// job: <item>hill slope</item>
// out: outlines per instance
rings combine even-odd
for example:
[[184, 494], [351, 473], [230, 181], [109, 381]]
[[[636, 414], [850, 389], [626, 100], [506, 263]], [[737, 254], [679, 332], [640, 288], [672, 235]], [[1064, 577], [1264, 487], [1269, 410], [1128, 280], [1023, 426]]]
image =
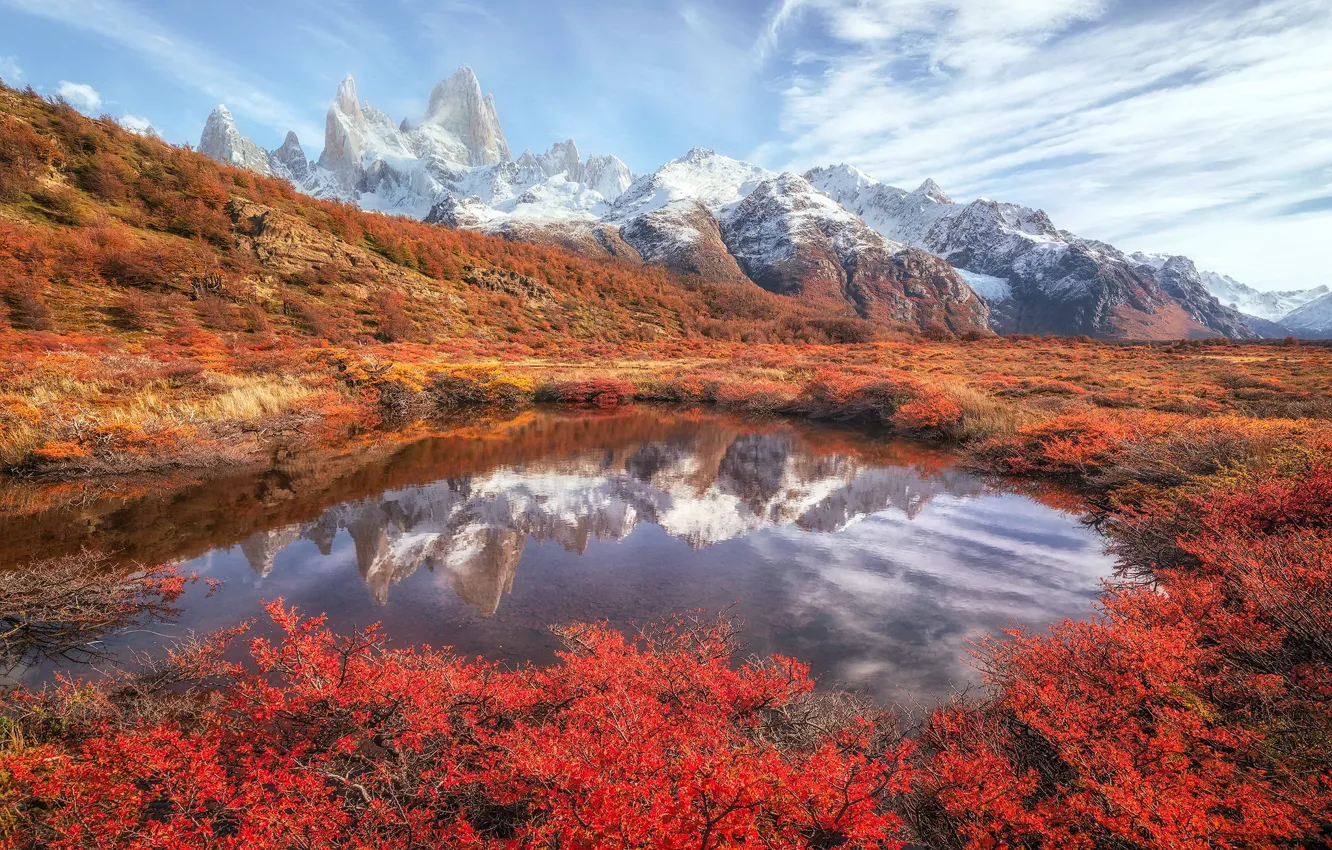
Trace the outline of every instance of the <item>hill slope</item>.
[[875, 328], [845, 309], [803, 304], [763, 291], [748, 281], [710, 281], [619, 259], [589, 259], [561, 249], [437, 227], [304, 196], [284, 181], [219, 164], [202, 155], [132, 134], [110, 122], [89, 120], [66, 106], [6, 88], [0, 91], [0, 282], [9, 325], [21, 329], [106, 334], [127, 339], [198, 334], [242, 346], [289, 337], [342, 345], [373, 341], [443, 342], [499, 348], [560, 349], [577, 340], [613, 344], [645, 340], [723, 339], [783, 342], [838, 342], [870, 339]]

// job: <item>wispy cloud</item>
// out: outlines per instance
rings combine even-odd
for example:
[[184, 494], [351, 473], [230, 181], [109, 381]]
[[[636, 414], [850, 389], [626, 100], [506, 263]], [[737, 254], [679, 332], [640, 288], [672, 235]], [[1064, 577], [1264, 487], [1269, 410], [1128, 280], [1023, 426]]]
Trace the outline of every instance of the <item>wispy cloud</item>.
[[[0, 6], [49, 20], [69, 27], [94, 33], [120, 45], [169, 74], [182, 84], [198, 91], [214, 102], [225, 102], [235, 113], [260, 122], [277, 133], [291, 128], [292, 117], [300, 113], [268, 94], [261, 82], [234, 65], [215, 56], [208, 48], [169, 29], [124, 0], [0, 0]], [[304, 123], [296, 128], [303, 137], [321, 134], [321, 128]]]
[[91, 114], [100, 109], [102, 102], [101, 96], [97, 90], [90, 85], [62, 80], [58, 85], [56, 91], [57, 95], [82, 112]]
[[16, 84], [23, 79], [23, 71], [18, 62], [16, 57], [10, 56], [0, 56], [0, 79], [11, 86]]
[[1265, 220], [1286, 209], [1314, 210], [1332, 182], [1332, 65], [1326, 46], [1332, 42], [1332, 7], [1320, 0], [1191, 3], [1122, 9], [1096, 0], [803, 0], [782, 19], [787, 0], [774, 14], [774, 44], [800, 36], [790, 22], [798, 13], [802, 31], [817, 26], [827, 43], [791, 76], [783, 91], [782, 138], [765, 152], [798, 167], [829, 161], [850, 161], [890, 181], [911, 183], [932, 175], [956, 194], [993, 196], [1046, 207], [1064, 227], [1131, 247], [1195, 252], [1201, 262], [1261, 284], [1291, 286], [1302, 267], [1263, 255], [1229, 238], [1199, 239], [1193, 229], [1204, 220], [1233, 237], [1237, 222]]

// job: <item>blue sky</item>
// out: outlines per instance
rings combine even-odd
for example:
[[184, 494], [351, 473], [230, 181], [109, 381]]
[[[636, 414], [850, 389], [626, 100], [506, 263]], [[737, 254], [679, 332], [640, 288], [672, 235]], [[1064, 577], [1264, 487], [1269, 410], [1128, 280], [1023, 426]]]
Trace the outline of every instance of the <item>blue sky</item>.
[[1332, 228], [1332, 7], [1330, 0], [726, 0], [535, 2], [531, 0], [233, 0], [227, 3], [183, 3], [176, 0], [0, 0], [0, 78], [65, 97], [86, 111], [153, 127], [171, 142], [195, 142], [210, 108], [225, 101], [247, 135], [269, 148], [294, 128], [313, 158], [321, 147], [324, 112], [342, 75], [354, 74], [361, 97], [397, 117], [419, 115], [434, 82], [468, 63], [494, 97], [514, 151], [572, 137], [585, 152], [614, 152], [642, 173], [698, 144], [779, 169], [849, 161], [885, 181], [911, 188], [930, 175], [960, 200], [984, 196], [1042, 207], [1062, 227], [1133, 250], [1171, 251], [1264, 289], [1299, 288], [1330, 282], [1325, 247]]

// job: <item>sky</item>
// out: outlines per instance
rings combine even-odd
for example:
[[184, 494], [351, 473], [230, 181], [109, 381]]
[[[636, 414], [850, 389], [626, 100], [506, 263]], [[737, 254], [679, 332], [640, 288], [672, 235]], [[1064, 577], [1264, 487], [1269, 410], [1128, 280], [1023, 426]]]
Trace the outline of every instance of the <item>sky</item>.
[[176, 143], [195, 143], [211, 108], [225, 102], [248, 137], [271, 149], [294, 129], [312, 159], [322, 146], [324, 114], [343, 75], [353, 74], [361, 97], [396, 117], [419, 117], [434, 83], [467, 63], [493, 95], [514, 153], [573, 137], [585, 153], [615, 153], [642, 174], [698, 145], [779, 170], [845, 162], [908, 190], [931, 176], [957, 200], [985, 197], [1043, 208], [1060, 227], [1128, 249], [1177, 253], [1261, 289], [1296, 289], [1332, 282], [1327, 260], [1332, 233], [1332, 0], [568, 0], [231, 0], [227, 3], [182, 3], [177, 0], [0, 0], [0, 79], [64, 99], [91, 115], [107, 114]]

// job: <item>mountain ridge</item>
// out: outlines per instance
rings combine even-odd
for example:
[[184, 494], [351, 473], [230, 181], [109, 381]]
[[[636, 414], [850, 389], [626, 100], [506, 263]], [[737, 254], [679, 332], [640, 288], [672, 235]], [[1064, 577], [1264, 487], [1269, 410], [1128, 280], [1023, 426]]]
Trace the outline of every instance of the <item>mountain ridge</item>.
[[[1113, 246], [1059, 229], [1042, 210], [984, 199], [958, 204], [931, 178], [910, 192], [884, 184], [851, 165], [826, 166], [798, 175], [776, 172], [699, 147], [643, 176], [636, 175], [614, 155], [583, 156], [572, 138], [512, 159], [493, 96], [485, 95], [474, 73], [466, 65], [434, 87], [423, 120], [398, 122], [359, 100], [353, 78], [344, 78], [327, 113], [325, 149], [317, 163], [306, 162], [297, 137], [290, 132], [281, 148], [269, 154], [239, 133], [229, 113], [206, 126], [199, 149], [221, 162], [286, 178], [305, 194], [355, 203], [367, 210], [403, 214], [432, 223], [560, 246], [591, 255], [627, 257], [721, 280], [748, 279], [765, 288], [828, 302], [834, 291], [855, 315], [922, 328], [919, 310], [869, 308], [867, 291], [851, 279], [876, 264], [878, 278], [894, 277], [883, 263], [861, 263], [852, 242], [870, 251], [863, 230], [844, 221], [847, 215], [882, 238], [871, 250], [887, 255], [913, 251], [943, 259], [945, 266], [908, 254], [896, 267], [926, 276], [926, 289], [942, 309], [926, 309], [927, 320], [955, 333], [985, 331], [1129, 338], [1226, 337], [1243, 339], [1285, 334], [1280, 318], [1321, 295], [1317, 290], [1266, 295], [1213, 272], [1202, 272], [1185, 256], [1128, 254]], [[775, 179], [790, 202], [761, 205], [773, 219], [728, 228], [727, 219], [753, 192]], [[807, 217], [818, 209], [822, 224], [793, 230], [785, 219], [796, 194]], [[742, 248], [736, 241], [758, 229], [790, 256], [760, 256], [751, 237]], [[834, 250], [828, 241], [834, 228], [850, 252]], [[890, 286], [901, 297], [910, 288], [899, 280]], [[810, 191], [827, 197], [831, 205], [809, 198]]]

